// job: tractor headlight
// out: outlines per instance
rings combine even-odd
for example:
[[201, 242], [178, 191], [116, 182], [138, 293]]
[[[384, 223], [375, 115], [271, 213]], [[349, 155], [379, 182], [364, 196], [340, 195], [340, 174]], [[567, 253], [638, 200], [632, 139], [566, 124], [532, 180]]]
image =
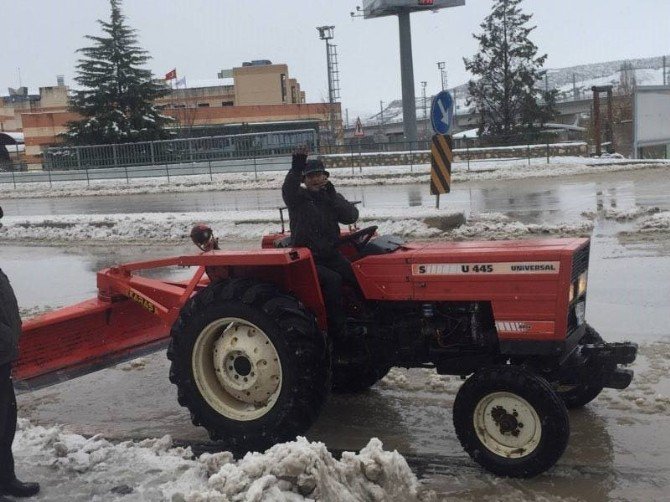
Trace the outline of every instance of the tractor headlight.
[[586, 293], [587, 285], [587, 272], [583, 272], [583, 273], [579, 275], [577, 282], [577, 297], [581, 297], [582, 296]]
[[575, 297], [575, 293], [576, 285], [575, 283], [571, 283], [569, 289], [569, 304], [570, 302], [571, 304]]

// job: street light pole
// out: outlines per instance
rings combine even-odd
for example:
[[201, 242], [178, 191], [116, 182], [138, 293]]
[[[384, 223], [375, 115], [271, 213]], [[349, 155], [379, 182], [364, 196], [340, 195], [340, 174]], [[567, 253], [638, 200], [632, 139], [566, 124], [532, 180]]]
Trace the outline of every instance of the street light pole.
[[339, 89], [339, 82], [336, 77], [337, 73], [335, 69], [336, 63], [332, 58], [336, 55], [334, 51], [335, 46], [329, 42], [334, 38], [334, 26], [321, 26], [316, 28], [318, 30], [320, 39], [326, 41], [326, 55], [328, 79], [329, 123], [331, 137], [330, 139], [332, 144], [336, 144], [336, 133], [335, 120], [334, 105], [339, 97], [338, 93]]
[[440, 76], [441, 88], [444, 92], [445, 88], [445, 80], [444, 76], [445, 62], [441, 61], [442, 62], [437, 62], [437, 66], [440, 72]]

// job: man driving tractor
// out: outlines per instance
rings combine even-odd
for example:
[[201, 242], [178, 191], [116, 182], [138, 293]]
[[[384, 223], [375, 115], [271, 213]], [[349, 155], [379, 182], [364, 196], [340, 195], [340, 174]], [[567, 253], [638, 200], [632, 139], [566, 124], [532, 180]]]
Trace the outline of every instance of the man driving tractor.
[[339, 353], [348, 353], [355, 344], [347, 330], [345, 309], [343, 304], [341, 287], [343, 282], [357, 288], [357, 282], [350, 262], [338, 249], [340, 234], [339, 224], [352, 224], [357, 221], [359, 214], [357, 208], [336, 191], [329, 179], [329, 173], [320, 159], [307, 160], [308, 154], [307, 148], [303, 147], [296, 150], [292, 158], [292, 166], [285, 178], [282, 189], [283, 199], [288, 208], [293, 245], [310, 249], [314, 258], [328, 318], [329, 333]]

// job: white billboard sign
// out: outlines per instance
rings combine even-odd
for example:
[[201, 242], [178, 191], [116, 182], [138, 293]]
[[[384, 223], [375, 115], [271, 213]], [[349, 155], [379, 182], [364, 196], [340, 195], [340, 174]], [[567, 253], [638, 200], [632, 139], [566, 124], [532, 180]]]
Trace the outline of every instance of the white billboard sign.
[[408, 11], [413, 12], [421, 10], [434, 10], [465, 5], [465, 0], [363, 0], [363, 12], [366, 19], [397, 14], [402, 11]]
[[670, 86], [641, 86], [635, 88], [634, 101], [634, 156], [637, 158], [639, 147], [670, 144]]

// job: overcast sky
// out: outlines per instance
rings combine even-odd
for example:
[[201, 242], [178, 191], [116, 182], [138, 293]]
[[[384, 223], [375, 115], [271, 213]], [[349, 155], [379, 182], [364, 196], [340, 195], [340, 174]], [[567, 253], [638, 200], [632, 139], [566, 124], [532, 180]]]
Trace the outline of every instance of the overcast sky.
[[[362, 3], [354, 0], [126, 0], [121, 6], [129, 24], [138, 31], [139, 42], [153, 56], [148, 67], [158, 76], [173, 68], [188, 79], [215, 78], [219, 70], [240, 65], [244, 60], [263, 59], [289, 64], [289, 75], [298, 79], [310, 103], [327, 100], [327, 84], [324, 42], [319, 40], [316, 25], [334, 25], [338, 49], [343, 111], [349, 109], [350, 119], [378, 111], [380, 99], [386, 103], [401, 96], [397, 17], [368, 20], [351, 18], [349, 13]], [[525, 11], [534, 15], [532, 22], [537, 25], [532, 39], [548, 56], [547, 67], [556, 68], [596, 62], [670, 54], [670, 0], [525, 0], [522, 4]], [[83, 36], [100, 34], [96, 20], [109, 18], [109, 0], [5, 0], [3, 4], [3, 18], [0, 39], [3, 48], [0, 69], [0, 94], [7, 95], [7, 87], [19, 87], [19, 79], [36, 94], [39, 86], [56, 85], [56, 75], [63, 74], [68, 85], [73, 83], [78, 48], [87, 44]], [[466, 6], [441, 10], [437, 13], [423, 12], [412, 15], [414, 73], [417, 97], [421, 93], [419, 81], [427, 81], [428, 95], [440, 89], [437, 61], [445, 61], [450, 86], [464, 83], [468, 78], [461, 58], [473, 56], [478, 47], [471, 34], [480, 32], [479, 25], [490, 10], [493, 0], [466, 0]]]

